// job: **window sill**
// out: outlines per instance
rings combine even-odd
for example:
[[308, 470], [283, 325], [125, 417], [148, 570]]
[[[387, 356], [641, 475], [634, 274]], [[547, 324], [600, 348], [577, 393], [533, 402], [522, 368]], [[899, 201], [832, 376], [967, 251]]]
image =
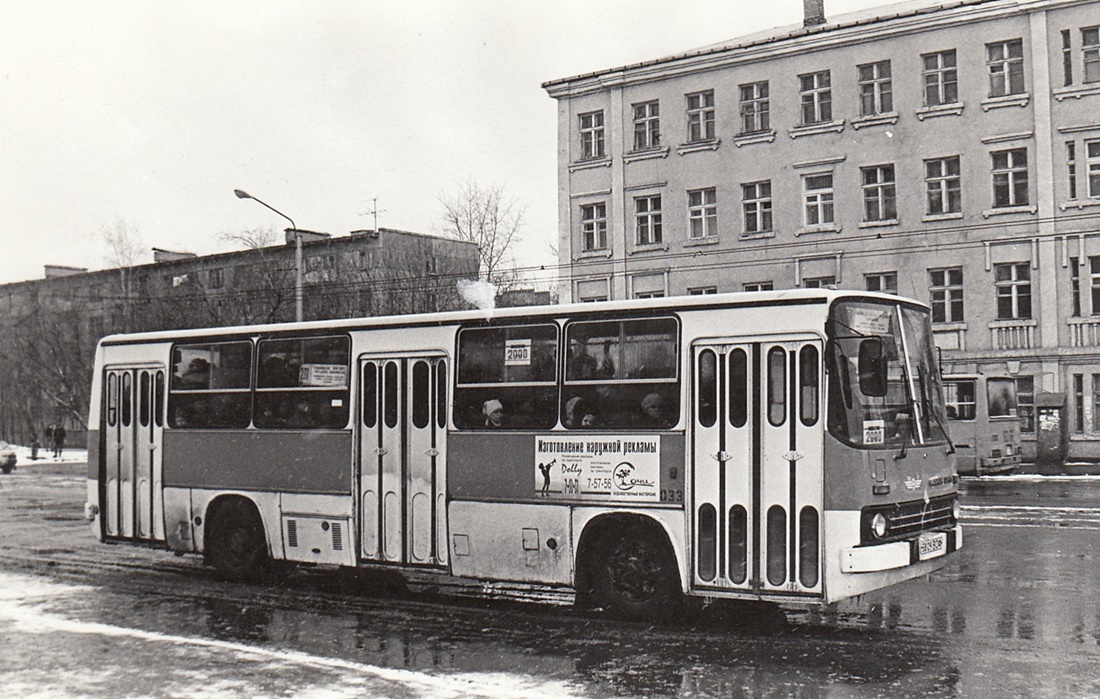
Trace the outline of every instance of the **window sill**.
[[602, 157], [600, 158], [596, 158], [576, 161], [571, 164], [569, 168], [570, 172], [575, 172], [580, 170], [600, 168], [603, 167], [610, 167], [612, 163], [611, 157]]
[[623, 157], [624, 162], [628, 163], [638, 161], [660, 158], [666, 158], [670, 152], [670, 147], [663, 147], [653, 148], [628, 152]]
[[842, 228], [839, 224], [820, 224], [818, 225], [805, 226], [794, 232], [795, 236], [820, 233], [837, 233], [841, 232]]
[[714, 245], [719, 244], [719, 237], [716, 235], [712, 236], [708, 236], [703, 238], [689, 238], [683, 242], [684, 247], [692, 247]]
[[845, 126], [845, 121], [841, 119], [828, 122], [801, 125], [793, 127], [789, 129], [789, 134], [792, 139], [808, 136], [818, 135], [828, 133], [839, 133], [843, 131]]
[[589, 250], [580, 252], [575, 255], [574, 259], [583, 259], [606, 258], [611, 258], [614, 252], [610, 249], [600, 249], [596, 250]]
[[1088, 199], [1078, 199], [1070, 200], [1058, 206], [1063, 211], [1071, 208], [1080, 209], [1100, 206], [1100, 198], [1090, 198]]
[[922, 121], [926, 119], [947, 116], [958, 116], [962, 114], [965, 105], [961, 102], [931, 106], [918, 109], [915, 113], [919, 121]]
[[982, 212], [983, 218], [987, 218], [1004, 215], [1025, 214], [1037, 214], [1037, 207], [1034, 205], [1028, 205], [1024, 206], [1017, 206], [997, 208], [986, 210]]
[[630, 251], [630, 255], [651, 253], [656, 252], [667, 252], [669, 248], [665, 243], [656, 243], [652, 244], [637, 245]]
[[1037, 320], [1029, 318], [1027, 319], [1006, 319], [990, 321], [988, 325], [989, 329], [1026, 327], [1037, 327]]
[[962, 212], [949, 212], [951, 213], [933, 214], [928, 214], [922, 217], [922, 222], [937, 222], [955, 220], [960, 220], [964, 217]]
[[741, 134], [735, 137], [734, 142], [735, 146], [739, 148], [748, 145], [760, 143], [772, 143], [776, 136], [776, 130], [766, 130], [766, 131], [747, 133]]
[[1100, 95], [1100, 84], [1091, 84], [1087, 86], [1077, 87], [1071, 87], [1054, 90], [1053, 95], [1056, 101], [1063, 101], [1067, 99], [1079, 99], [1087, 96]]
[[1029, 92], [1017, 94], [986, 98], [981, 103], [983, 111], [990, 111], [996, 109], [1015, 107], [1026, 107], [1030, 100]]
[[714, 151], [718, 149], [721, 143], [721, 139], [715, 138], [685, 143], [678, 146], [677, 153], [681, 155], [695, 152], [708, 151]]
[[747, 233], [743, 233], [740, 235], [740, 239], [749, 241], [754, 240], [774, 238], [776, 234], [774, 230], [766, 231]]
[[870, 221], [863, 221], [858, 224], [858, 228], [865, 229], [887, 227], [899, 225], [899, 220], [895, 218], [894, 219]]
[[884, 113], [872, 114], [852, 119], [851, 122], [852, 127], [857, 130], [867, 127], [896, 124], [898, 120], [899, 116], [897, 112], [882, 112]]
[[965, 332], [968, 328], [967, 323], [963, 322], [939, 322], [941, 323], [932, 322], [932, 328], [933, 332]]

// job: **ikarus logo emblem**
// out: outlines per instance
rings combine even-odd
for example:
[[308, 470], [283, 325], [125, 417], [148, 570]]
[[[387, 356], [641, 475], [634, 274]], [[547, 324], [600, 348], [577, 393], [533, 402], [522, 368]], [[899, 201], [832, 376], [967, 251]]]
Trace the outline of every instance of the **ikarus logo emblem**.
[[914, 491], [920, 489], [924, 481], [920, 478], [914, 477], [907, 477], [904, 482], [905, 488], [910, 491]]

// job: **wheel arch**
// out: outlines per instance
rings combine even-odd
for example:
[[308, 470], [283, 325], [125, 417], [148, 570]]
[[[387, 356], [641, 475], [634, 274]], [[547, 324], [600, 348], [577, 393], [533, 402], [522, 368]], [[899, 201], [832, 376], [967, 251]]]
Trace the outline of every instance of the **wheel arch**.
[[633, 530], [652, 537], [663, 546], [674, 561], [681, 592], [688, 593], [683, 561], [674, 542], [679, 540], [669, 522], [648, 512], [632, 511], [614, 511], [594, 514], [578, 522], [580, 531], [575, 543], [574, 586], [578, 600], [583, 605], [591, 595], [591, 575], [595, 556], [599, 553], [601, 546], [609, 535], [626, 530]]
[[245, 494], [236, 492], [220, 493], [208, 501], [203, 513], [203, 543], [202, 550], [205, 562], [210, 563], [211, 542], [218, 532], [217, 528], [222, 525], [222, 519], [235, 509], [239, 512], [247, 512], [258, 520], [264, 533], [265, 542], [270, 558], [274, 553], [274, 543], [268, 523], [265, 519], [263, 509], [253, 498]]

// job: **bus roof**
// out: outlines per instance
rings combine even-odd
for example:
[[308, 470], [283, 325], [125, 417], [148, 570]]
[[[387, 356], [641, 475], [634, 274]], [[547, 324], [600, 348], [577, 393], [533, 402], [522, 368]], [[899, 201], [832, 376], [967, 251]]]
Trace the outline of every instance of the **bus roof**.
[[152, 331], [104, 336], [99, 343], [106, 345], [122, 343], [165, 341], [214, 335], [256, 334], [302, 330], [341, 330], [408, 326], [447, 325], [482, 321], [638, 311], [667, 312], [713, 308], [749, 306], [829, 304], [838, 299], [862, 299], [892, 302], [927, 309], [927, 304], [900, 296], [878, 292], [819, 289], [791, 289], [776, 291], [736, 292], [717, 294], [533, 306], [522, 306], [483, 310], [473, 310], [261, 324]]

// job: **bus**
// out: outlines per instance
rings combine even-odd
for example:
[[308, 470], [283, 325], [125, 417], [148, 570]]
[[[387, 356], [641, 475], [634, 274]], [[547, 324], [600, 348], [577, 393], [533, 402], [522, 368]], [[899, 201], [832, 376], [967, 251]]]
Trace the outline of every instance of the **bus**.
[[891, 295], [820, 290], [793, 290], [174, 331], [107, 336], [98, 344], [91, 402], [86, 516], [104, 542], [141, 544], [200, 555], [228, 580], [256, 580], [275, 565], [307, 564], [426, 572], [484, 584], [498, 580], [574, 593], [577, 605], [625, 618], [657, 618], [693, 596], [821, 606], [935, 571], [962, 545], [956, 472], [945, 428], [946, 415], [927, 306]]
[[949, 434], [956, 450], [957, 469], [960, 474], [978, 476], [1011, 472], [1019, 467], [1022, 458], [1019, 419], [1017, 413], [1016, 384], [1013, 378], [972, 373], [944, 375], [943, 379]]

